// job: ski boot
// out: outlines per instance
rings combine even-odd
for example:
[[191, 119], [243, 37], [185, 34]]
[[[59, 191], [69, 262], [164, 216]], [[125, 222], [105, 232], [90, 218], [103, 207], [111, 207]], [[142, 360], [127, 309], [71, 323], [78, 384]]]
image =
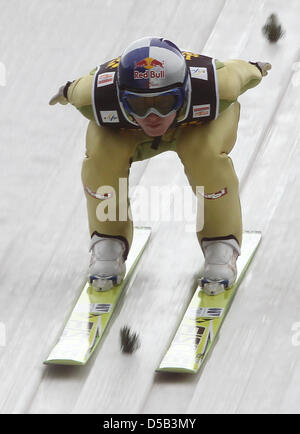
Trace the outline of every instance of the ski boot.
[[234, 238], [230, 239], [205, 241], [202, 243], [202, 247], [205, 258], [204, 275], [199, 281], [200, 286], [207, 295], [217, 295], [221, 293], [232, 286], [236, 279], [237, 273], [236, 261], [238, 256], [240, 255], [240, 248], [238, 242]]
[[89, 269], [89, 283], [98, 291], [105, 291], [109, 290], [115, 286], [120, 284], [124, 277], [126, 270], [126, 266], [124, 260], [125, 244], [122, 240], [115, 238], [102, 237], [97, 235], [93, 235], [90, 248], [91, 254], [91, 259]]

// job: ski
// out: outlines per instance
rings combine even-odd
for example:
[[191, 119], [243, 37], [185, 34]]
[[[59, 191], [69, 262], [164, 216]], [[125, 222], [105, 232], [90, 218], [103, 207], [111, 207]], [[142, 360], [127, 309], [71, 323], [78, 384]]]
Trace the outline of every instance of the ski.
[[196, 374], [209, 352], [226, 315], [239, 285], [246, 271], [261, 240], [261, 232], [244, 232], [241, 253], [237, 261], [237, 278], [235, 283], [232, 287], [217, 295], [212, 296], [206, 294], [199, 286], [196, 290], [173, 339], [157, 370], [158, 371]]
[[106, 292], [98, 292], [88, 283], [86, 283], [78, 300], [69, 318], [57, 343], [43, 364], [66, 365], [85, 365], [94, 351], [101, 339], [116, 306], [124, 287], [129, 283], [134, 269], [140, 258], [150, 236], [151, 228], [147, 227], [135, 227], [132, 245], [126, 263], [127, 272], [121, 284]]

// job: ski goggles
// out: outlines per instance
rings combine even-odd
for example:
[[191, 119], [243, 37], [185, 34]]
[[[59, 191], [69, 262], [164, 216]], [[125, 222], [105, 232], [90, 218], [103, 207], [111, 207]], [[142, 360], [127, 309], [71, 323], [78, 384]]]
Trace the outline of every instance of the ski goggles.
[[180, 109], [184, 102], [184, 93], [182, 88], [178, 87], [167, 91], [156, 93], [137, 93], [125, 90], [120, 92], [120, 99], [125, 109], [131, 114], [140, 119], [145, 119], [151, 112], [161, 117], [165, 117], [175, 112]]

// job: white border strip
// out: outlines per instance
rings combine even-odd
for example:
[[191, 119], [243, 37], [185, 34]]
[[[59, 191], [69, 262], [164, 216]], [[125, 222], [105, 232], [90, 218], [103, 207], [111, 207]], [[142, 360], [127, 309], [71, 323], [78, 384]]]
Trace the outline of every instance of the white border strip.
[[95, 120], [98, 126], [102, 126], [101, 125], [99, 122], [97, 113], [95, 103], [95, 96], [94, 98], [95, 90], [96, 78], [100, 68], [100, 66], [98, 66], [93, 78], [92, 93], [92, 106]]
[[215, 118], [216, 120], [219, 114], [219, 92], [218, 81], [217, 74], [216, 63], [216, 59], [213, 59], [212, 63], [213, 65], [215, 81], [216, 99], [216, 113]]

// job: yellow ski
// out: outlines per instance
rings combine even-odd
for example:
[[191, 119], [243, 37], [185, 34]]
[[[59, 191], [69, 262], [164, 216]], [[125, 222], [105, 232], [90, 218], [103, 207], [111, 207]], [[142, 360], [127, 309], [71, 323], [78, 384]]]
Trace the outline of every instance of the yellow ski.
[[176, 333], [157, 371], [162, 371], [184, 373], [197, 373], [202, 363], [206, 357], [220, 328], [240, 283], [261, 240], [261, 232], [244, 232], [241, 254], [237, 261], [237, 266], [238, 272], [235, 284], [229, 289], [218, 295], [212, 296], [208, 295], [200, 288], [197, 289], [187, 309]]
[[124, 288], [128, 282], [136, 265], [140, 258], [150, 236], [151, 228], [143, 227], [136, 227], [134, 230], [134, 236], [132, 245], [126, 262], [127, 272], [124, 279], [121, 284], [106, 292], [97, 292], [88, 282], [84, 287], [82, 292], [65, 326], [60, 338], [48, 357], [44, 362], [45, 364], [66, 365], [84, 365], [92, 354], [103, 335], [105, 329], [111, 317], [115, 307]]

